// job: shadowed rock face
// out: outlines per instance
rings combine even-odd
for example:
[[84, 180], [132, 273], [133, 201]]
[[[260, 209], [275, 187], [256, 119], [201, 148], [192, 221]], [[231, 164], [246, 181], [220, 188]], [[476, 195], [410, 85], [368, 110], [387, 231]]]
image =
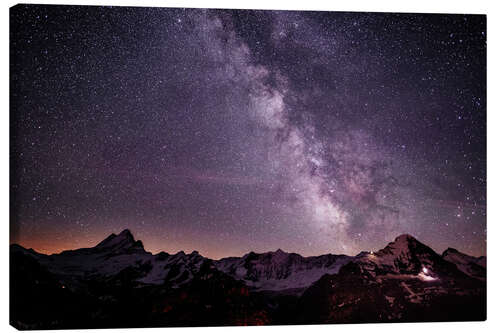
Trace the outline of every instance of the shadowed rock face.
[[397, 237], [393, 242], [391, 242], [383, 249], [374, 253], [366, 253], [357, 257], [356, 261], [360, 263], [363, 269], [370, 271], [374, 274], [380, 275], [395, 274], [409, 274], [417, 275], [426, 272], [425, 274], [438, 275], [443, 278], [449, 275], [455, 276], [463, 275], [456, 266], [445, 260], [433, 250], [410, 235], [405, 234]]
[[299, 303], [298, 316], [300, 322], [330, 323], [379, 322], [486, 320], [486, 300], [484, 280], [461, 270], [454, 264], [446, 260], [446, 256], [440, 256], [428, 247], [409, 235], [401, 235], [383, 249], [374, 253], [365, 253], [341, 268], [338, 274], [324, 276], [307, 289]]
[[485, 259], [468, 256], [453, 249], [446, 250], [442, 256], [409, 235], [402, 235], [376, 253], [363, 252], [354, 257], [330, 254], [312, 257], [305, 257], [280, 250], [259, 254], [252, 252], [244, 256], [212, 260], [201, 256], [198, 252], [169, 254], [164, 252], [154, 255], [144, 250], [142, 242], [135, 239], [128, 229], [117, 235], [112, 234], [94, 247], [67, 251], [58, 254], [44, 255], [17, 245], [11, 245], [11, 324], [22, 329], [123, 327], [233, 325], [338, 323], [464, 320], [485, 320]]
[[486, 320], [486, 304], [485, 285], [482, 281], [461, 275], [453, 278], [449, 275], [446, 279], [424, 280], [417, 276], [405, 275], [374, 275], [364, 270], [361, 263], [352, 262], [342, 267], [338, 274], [325, 276], [308, 288], [299, 301], [297, 308], [297, 316], [299, 323], [353, 323], [386, 322], [437, 321], [463, 321]]
[[483, 256], [479, 257], [475, 257], [464, 254], [453, 248], [449, 248], [443, 252], [442, 256], [445, 260], [454, 264], [463, 272], [468, 275], [485, 281], [486, 277], [486, 257]]
[[108, 249], [117, 250], [123, 248], [139, 247], [143, 249], [141, 241], [135, 241], [133, 236], [129, 229], [125, 229], [118, 235], [112, 234], [105, 239], [96, 246], [96, 248], [101, 249]]

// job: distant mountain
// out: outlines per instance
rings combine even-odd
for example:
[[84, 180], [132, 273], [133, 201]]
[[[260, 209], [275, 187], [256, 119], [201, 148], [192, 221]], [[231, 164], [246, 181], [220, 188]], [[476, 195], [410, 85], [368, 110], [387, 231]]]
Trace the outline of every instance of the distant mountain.
[[286, 253], [279, 249], [275, 252], [270, 252], [259, 254], [252, 252], [241, 257], [225, 258], [215, 262], [216, 267], [236, 279], [244, 281], [246, 285], [257, 290], [302, 290], [316, 281], [323, 275], [328, 273], [331, 274], [337, 273], [341, 266], [352, 260], [353, 257], [342, 255], [334, 255], [330, 254], [318, 256], [304, 257], [294, 253]]
[[144, 248], [142, 243], [140, 240], [136, 241], [129, 229], [125, 229], [118, 235], [112, 234], [105, 239], [97, 245], [94, 249], [102, 251], [111, 251], [115, 253], [123, 253], [144, 252]]
[[[144, 250], [141, 240], [136, 241], [129, 230], [124, 230], [118, 235], [112, 234], [94, 247], [66, 251], [48, 256], [24, 249], [16, 244], [13, 250], [22, 251], [34, 257], [51, 272], [70, 279], [76, 276], [81, 277], [110, 278], [122, 272], [126, 267], [128, 272], [134, 270], [136, 277], [131, 283], [160, 285], [166, 283], [172, 286], [177, 286], [190, 281], [199, 270], [201, 265], [209, 259], [202, 256], [196, 251], [186, 255], [183, 251], [173, 254], [168, 254], [164, 252], [154, 255]], [[286, 253], [281, 250], [259, 254], [251, 252], [241, 257], [234, 257], [212, 260], [216, 268], [234, 278], [242, 281], [253, 290], [268, 290], [272, 291], [291, 290], [302, 291], [326, 273], [333, 274], [337, 272], [341, 266], [353, 259], [353, 257], [331, 254], [309, 257], [303, 257], [294, 253]]]
[[401, 235], [378, 252], [362, 252], [355, 257], [330, 254], [308, 257], [280, 250], [260, 254], [251, 252], [241, 257], [233, 257], [214, 260], [201, 256], [198, 252], [169, 254], [162, 252], [155, 255], [145, 250], [141, 241], [135, 239], [128, 229], [117, 235], [112, 234], [94, 247], [65, 251], [58, 254], [44, 255], [17, 245], [11, 245], [11, 324], [22, 329], [60, 328], [237, 325], [280, 324], [441, 320], [483, 320], [485, 315], [485, 299], [486, 259], [468, 256], [450, 248], [440, 255], [410, 235]]
[[486, 257], [483, 256], [479, 257], [475, 257], [464, 254], [453, 248], [449, 248], [443, 252], [442, 256], [445, 260], [450, 262], [454, 264], [463, 272], [468, 275], [482, 280], [486, 280]]
[[444, 260], [439, 254], [410, 235], [405, 234], [397, 237], [394, 241], [389, 243], [386, 247], [374, 253], [368, 253], [358, 256], [356, 260], [364, 270], [368, 271], [373, 275], [403, 274], [410, 275], [415, 275], [422, 279], [431, 280], [440, 276], [444, 276], [456, 274], [461, 274], [455, 266]]
[[308, 288], [301, 298], [298, 307], [300, 322], [320, 323], [438, 321], [485, 320], [486, 306], [485, 286], [484, 282], [465, 272], [410, 235], [401, 235], [383, 249], [374, 253], [363, 253], [354, 260], [343, 266], [338, 273], [333, 275], [327, 274]]
[[76, 281], [81, 282], [81, 278], [90, 279], [100, 279], [107, 280], [120, 277], [127, 272], [131, 284], [137, 285], [146, 284], [168, 284], [172, 286], [177, 286], [190, 280], [199, 270], [202, 263], [207, 260], [195, 251], [190, 254], [186, 254], [182, 251], [172, 255], [162, 252], [156, 255], [144, 250], [141, 240], [136, 241], [130, 231], [126, 229], [117, 235], [112, 234], [94, 247], [65, 251], [58, 254], [47, 255], [39, 254], [33, 251], [28, 251], [17, 245], [12, 247], [11, 251], [20, 251], [33, 257], [49, 271], [57, 275], [71, 285]]

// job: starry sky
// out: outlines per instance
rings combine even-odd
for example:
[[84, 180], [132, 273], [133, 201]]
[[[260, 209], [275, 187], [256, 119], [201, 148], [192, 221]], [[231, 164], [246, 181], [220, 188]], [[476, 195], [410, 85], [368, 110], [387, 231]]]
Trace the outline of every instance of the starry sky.
[[486, 17], [481, 15], [456, 15], [196, 9], [20, 5], [10, 8], [10, 84], [11, 242], [46, 253], [94, 245], [111, 233], [127, 228], [153, 253], [197, 250], [203, 255], [214, 258], [281, 249], [306, 255], [329, 253], [356, 254], [362, 250], [377, 250], [402, 233], [410, 233], [439, 252], [449, 247], [477, 256], [486, 252]]

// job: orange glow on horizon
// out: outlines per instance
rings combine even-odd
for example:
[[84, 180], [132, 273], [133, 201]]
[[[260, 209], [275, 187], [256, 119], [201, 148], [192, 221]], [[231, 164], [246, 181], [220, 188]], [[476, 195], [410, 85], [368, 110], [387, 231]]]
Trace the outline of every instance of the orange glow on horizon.
[[[111, 234], [108, 233], [80, 239], [76, 238], [65, 237], [61, 239], [51, 239], [39, 237], [30, 237], [24, 234], [20, 237], [11, 237], [10, 244], [17, 244], [27, 249], [32, 249], [39, 253], [47, 255], [58, 254], [64, 251], [94, 247]], [[172, 243], [170, 240], [167, 247], [164, 241], [157, 241], [153, 240], [149, 242], [137, 237], [133, 234], [136, 241], [141, 239], [145, 250], [154, 254], [162, 252], [173, 254], [183, 251], [187, 254], [196, 251], [206, 258], [217, 259], [230, 256], [241, 256], [248, 252], [241, 251], [241, 253], [229, 254], [225, 251], [220, 249], [208, 248], [205, 243], [202, 249], [197, 247], [200, 243], [189, 244], [189, 242], [185, 242]]]

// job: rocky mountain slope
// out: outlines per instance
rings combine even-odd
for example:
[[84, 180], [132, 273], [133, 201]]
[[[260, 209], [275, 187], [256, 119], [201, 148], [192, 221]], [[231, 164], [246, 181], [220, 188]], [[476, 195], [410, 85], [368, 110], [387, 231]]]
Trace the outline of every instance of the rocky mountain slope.
[[486, 313], [485, 280], [468, 274], [430, 248], [409, 235], [401, 235], [383, 249], [374, 253], [365, 253], [341, 268], [338, 274], [324, 276], [307, 289], [300, 301], [299, 312], [303, 322], [321, 323], [435, 321], [484, 320]]
[[486, 278], [486, 257], [483, 256], [479, 257], [475, 257], [464, 254], [452, 248], [449, 248], [443, 252], [442, 257], [446, 260], [456, 265], [458, 269], [470, 276], [483, 280], [487, 279]]
[[331, 323], [433, 320], [485, 320], [485, 288], [486, 273], [485, 258], [475, 258], [449, 248], [441, 255], [409, 235], [401, 235], [378, 252], [363, 252], [354, 257], [329, 254], [320, 256], [306, 257], [280, 250], [260, 254], [251, 252], [241, 257], [233, 257], [214, 260], [201, 256], [198, 252], [169, 254], [164, 252], [153, 254], [145, 250], [141, 241], [135, 239], [128, 229], [117, 235], [113, 234], [94, 247], [67, 251], [51, 255], [44, 255], [17, 245], [11, 245], [11, 323], [21, 329], [60, 328], [234, 325]]

